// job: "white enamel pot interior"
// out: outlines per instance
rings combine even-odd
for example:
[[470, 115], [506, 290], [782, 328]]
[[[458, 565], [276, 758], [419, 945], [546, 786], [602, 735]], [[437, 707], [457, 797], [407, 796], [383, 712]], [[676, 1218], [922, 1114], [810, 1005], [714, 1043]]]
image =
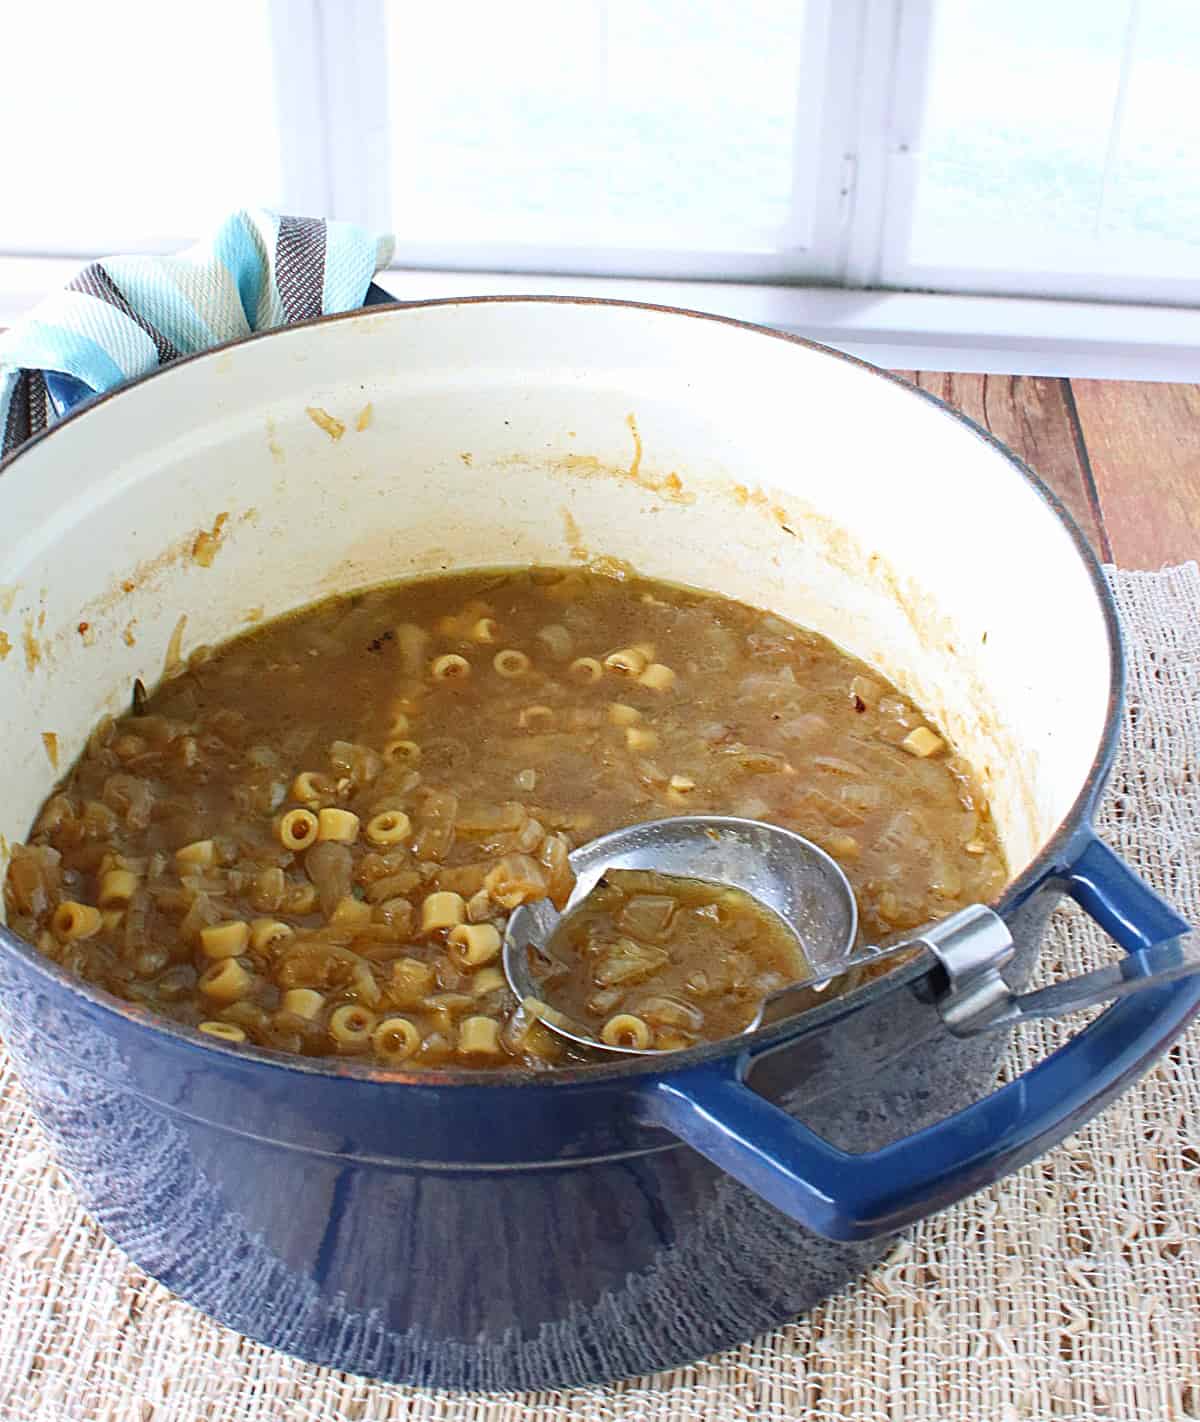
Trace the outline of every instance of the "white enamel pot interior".
[[916, 391], [844, 356], [759, 329], [674, 310], [570, 300], [485, 299], [363, 311], [268, 334], [179, 363], [78, 413], [10, 461], [0, 480], [0, 706], [6, 747], [0, 849], [25, 836], [37, 808], [100, 717], [126, 708], [134, 679], [157, 682], [174, 636], [183, 654], [325, 596], [446, 569], [619, 560], [644, 574], [716, 591], [814, 628], [884, 672], [928, 711], [973, 762], [987, 791], [1014, 875], [1031, 867], [1063, 824], [1078, 818], [1111, 741], [1120, 649], [1094, 561], [1052, 500], [1000, 445]]

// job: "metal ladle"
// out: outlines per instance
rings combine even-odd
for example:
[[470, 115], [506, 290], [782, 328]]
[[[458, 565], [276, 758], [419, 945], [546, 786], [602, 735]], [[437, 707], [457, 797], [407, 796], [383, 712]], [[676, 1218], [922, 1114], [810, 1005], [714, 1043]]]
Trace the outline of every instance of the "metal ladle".
[[[838, 864], [820, 848], [795, 833], [773, 825], [737, 817], [689, 816], [652, 821], [620, 829], [586, 844], [569, 856], [577, 880], [561, 915], [547, 899], [523, 905], [509, 917], [502, 959], [510, 987], [519, 999], [545, 999], [529, 968], [529, 947], [543, 948], [609, 869], [636, 869], [739, 888], [780, 917], [795, 933], [814, 975], [767, 997], [745, 1032], [798, 1010], [808, 1003], [808, 994], [846, 972], [891, 950], [872, 950], [852, 956], [857, 930], [857, 908], [851, 887]], [[578, 1044], [628, 1055], [657, 1053], [607, 1044], [560, 1021], [544, 1017], [547, 1027]]]
[[[1000, 974], [1016, 951], [1004, 919], [983, 905], [971, 905], [921, 929], [900, 943], [854, 950], [858, 913], [852, 889], [841, 868], [827, 853], [799, 835], [775, 825], [737, 817], [699, 815], [661, 819], [623, 828], [587, 843], [569, 856], [576, 883], [561, 915], [547, 899], [521, 905], [509, 917], [503, 949], [503, 966], [510, 987], [519, 1000], [546, 1000], [529, 967], [529, 949], [544, 949], [565, 919], [589, 896], [606, 871], [631, 868], [741, 889], [783, 919], [796, 934], [812, 973], [768, 996], [743, 1033], [792, 1016], [813, 1005], [813, 995], [847, 973], [902, 953], [922, 953], [936, 972], [936, 1004], [948, 1029], [960, 1037], [1030, 1018], [1059, 1016], [1200, 971], [1200, 935], [1193, 931], [1124, 957], [1121, 961], [1034, 992], [1017, 994]], [[662, 1052], [609, 1045], [556, 1016], [541, 1018], [556, 1034], [593, 1050], [654, 1057]]]

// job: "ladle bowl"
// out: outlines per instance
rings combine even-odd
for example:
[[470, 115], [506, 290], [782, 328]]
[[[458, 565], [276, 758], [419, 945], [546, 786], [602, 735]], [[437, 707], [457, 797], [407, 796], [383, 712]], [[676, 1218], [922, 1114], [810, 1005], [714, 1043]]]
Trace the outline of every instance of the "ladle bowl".
[[[771, 1017], [785, 1016], [797, 993], [827, 984], [856, 964], [857, 908], [851, 886], [837, 862], [808, 839], [776, 825], [738, 817], [699, 815], [660, 819], [621, 828], [589, 842], [572, 853], [569, 860], [577, 880], [561, 915], [548, 899], [522, 905], [509, 917], [502, 960], [509, 985], [520, 1000], [544, 1002], [544, 991], [530, 970], [529, 949], [547, 946], [563, 921], [586, 900], [607, 870], [641, 870], [741, 889], [781, 918], [796, 934], [810, 971], [801, 982], [788, 985], [766, 998], [744, 1032], [761, 1026], [769, 1010]], [[590, 1048], [636, 1056], [640, 1049], [610, 1046], [554, 1013], [541, 1019], [559, 1035]]]

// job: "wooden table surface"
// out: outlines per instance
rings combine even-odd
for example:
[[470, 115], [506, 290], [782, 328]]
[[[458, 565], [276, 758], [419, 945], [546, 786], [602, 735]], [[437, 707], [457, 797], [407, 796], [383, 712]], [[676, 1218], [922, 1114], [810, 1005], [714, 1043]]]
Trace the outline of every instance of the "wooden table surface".
[[1055, 491], [1087, 535], [1101, 560], [1126, 568], [1156, 570], [1164, 565], [1200, 558], [1200, 385], [899, 371], [904, 376], [971, 416], [1016, 452]]

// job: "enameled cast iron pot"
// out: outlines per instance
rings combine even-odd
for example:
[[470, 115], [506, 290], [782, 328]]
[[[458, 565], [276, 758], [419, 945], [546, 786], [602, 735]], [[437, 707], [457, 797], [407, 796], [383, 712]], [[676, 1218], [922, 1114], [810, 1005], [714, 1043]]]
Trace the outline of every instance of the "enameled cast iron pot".
[[[1048, 911], [1064, 892], [1079, 900], [1127, 950], [1156, 943], [1186, 926], [1093, 836], [1089, 823], [1117, 738], [1122, 663], [1113, 606], [1092, 556], [1053, 498], [1008, 451], [933, 399], [844, 356], [767, 331], [688, 313], [613, 303], [491, 299], [368, 310], [260, 336], [172, 366], [72, 415], [11, 458], [0, 479], [0, 621], [17, 649], [0, 666], [5, 763], [0, 832], [20, 840], [56, 777], [42, 735], [53, 732], [64, 768], [99, 717], [126, 706], [134, 677], [153, 683], [181, 613], [185, 651], [327, 595], [439, 569], [619, 558], [648, 575], [713, 589], [814, 627], [889, 674], [951, 732], [983, 777], [1015, 876], [998, 904], [1018, 943], [1013, 982], [1031, 974]], [[33, 1104], [84, 1204], [139, 1265], [227, 1325], [295, 1355], [382, 1378], [454, 1387], [546, 1388], [663, 1369], [747, 1338], [809, 1307], [879, 1259], [894, 1231], [986, 1185], [1056, 1143], [1136, 1078], [1183, 1028], [1200, 998], [1195, 978], [1129, 999], [1106, 1011], [1052, 1058], [992, 1095], [1002, 1034], [961, 1041], [944, 1031], [916, 964], [755, 1036], [671, 1056], [543, 1076], [395, 1073], [228, 1048], [85, 987], [0, 930], [2, 1030]], [[191, 557], [193, 541], [227, 514], [210, 568]]]

